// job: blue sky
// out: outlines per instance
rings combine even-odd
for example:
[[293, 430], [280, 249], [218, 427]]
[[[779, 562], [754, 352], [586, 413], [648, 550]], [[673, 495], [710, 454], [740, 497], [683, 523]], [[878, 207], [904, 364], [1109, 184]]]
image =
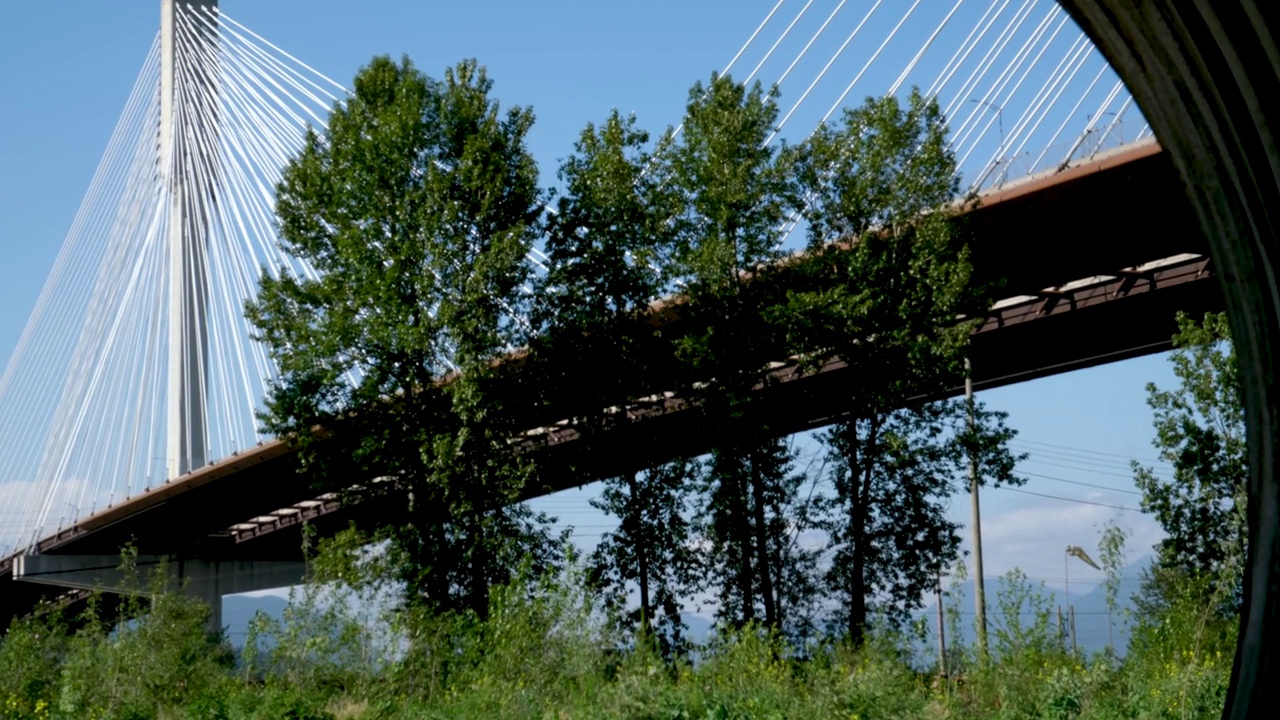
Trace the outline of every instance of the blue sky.
[[[640, 123], [654, 132], [679, 122], [689, 85], [726, 65], [775, 4], [775, 0], [606, 2], [556, 0], [540, 3], [488, 0], [460, 3], [413, 0], [368, 0], [358, 3], [331, 0], [223, 0], [222, 9], [275, 44], [344, 85], [373, 54], [407, 55], [432, 75], [463, 58], [475, 57], [488, 68], [502, 103], [532, 105], [538, 119], [529, 140], [548, 185], [554, 183], [554, 169], [586, 122], [602, 120], [613, 107], [637, 113]], [[8, 358], [51, 267], [159, 24], [158, 2], [15, 3], [6, 7], [0, 30], [0, 214], [0, 358]], [[980, 399], [1009, 415], [1033, 461], [1023, 467], [1027, 473], [1133, 491], [1124, 458], [1153, 456], [1150, 414], [1145, 405], [1144, 383], [1173, 384], [1165, 358], [1156, 356], [984, 393]], [[982, 496], [988, 575], [1019, 566], [1034, 578], [1060, 583], [1064, 545], [1094, 546], [1100, 524], [1113, 516], [1134, 531], [1130, 555], [1144, 554], [1159, 535], [1153, 523], [1138, 513], [992, 490]], [[793, 122], [795, 128], [810, 127], [858, 69], [901, 14], [898, 2], [872, 18], [860, 39]], [[910, 59], [931, 25], [905, 25], [901, 43], [890, 47], [850, 97], [853, 102], [887, 84]], [[780, 101], [785, 111], [871, 3], [854, 2], [834, 20], [827, 53], [799, 64]], [[1025, 489], [1078, 500], [1136, 507], [1138, 497], [1033, 476]], [[581, 528], [587, 542], [608, 523], [587, 509], [589, 490], [568, 492], [542, 503]], [[783, 50], [792, 48], [829, 14], [835, 2], [816, 2]], [[755, 47], [766, 48], [803, 3], [786, 2]], [[945, 58], [926, 57], [911, 81], [927, 84]], [[766, 82], [779, 74], [786, 63], [775, 60], [760, 71]], [[746, 54], [733, 74], [740, 78], [761, 54]], [[954, 516], [968, 521], [967, 497], [957, 495]], [[1087, 569], [1072, 570], [1072, 584], [1088, 582]], [[1001, 123], [1012, 129], [1014, 112], [1004, 108]], [[980, 12], [982, 4], [974, 0], [959, 13]], [[958, 99], [963, 113], [982, 109]], [[1051, 7], [1047, 0], [1034, 9], [1035, 16]]]

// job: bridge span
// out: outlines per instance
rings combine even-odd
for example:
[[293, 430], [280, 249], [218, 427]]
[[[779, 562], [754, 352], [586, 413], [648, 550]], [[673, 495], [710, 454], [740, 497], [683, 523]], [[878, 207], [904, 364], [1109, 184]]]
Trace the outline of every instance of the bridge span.
[[[1198, 313], [1224, 310], [1219, 280], [1214, 279], [1206, 243], [1168, 156], [1154, 141], [1127, 147], [1062, 170], [1030, 178], [985, 195], [971, 217], [975, 274], [979, 280], [1005, 280], [1005, 295], [972, 337], [971, 354], [976, 390], [988, 389], [1170, 349], [1176, 310]], [[282, 586], [300, 579], [300, 527], [308, 521], [322, 533], [334, 532], [362, 513], [377, 513], [376, 507], [342, 507], [332, 495], [319, 495], [297, 470], [293, 448], [274, 440], [203, 467], [87, 517], [33, 544], [30, 552], [0, 559], [0, 623], [69, 588], [112, 587], [107, 577], [122, 546], [132, 541], [142, 556], [181, 558], [173, 572], [192, 580], [206, 600], [234, 592]], [[541, 472], [529, 497], [565, 489], [634, 468], [707, 451], [699, 415], [670, 393], [628, 410], [629, 424], [585, 439], [567, 422], [549, 423], [526, 433]], [[777, 382], [765, 385], [762, 406], [779, 432], [792, 433], [838, 422], [847, 410], [843, 403], [856, 379], [838, 358], [809, 374], [783, 363], [772, 371]]]

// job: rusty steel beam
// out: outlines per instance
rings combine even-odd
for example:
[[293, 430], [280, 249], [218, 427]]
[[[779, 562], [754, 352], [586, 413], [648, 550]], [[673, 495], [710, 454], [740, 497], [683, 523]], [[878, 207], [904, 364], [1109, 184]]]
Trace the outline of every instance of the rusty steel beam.
[[[1001, 329], [1008, 335], [1010, 331], [1033, 323], [1098, 309], [1160, 291], [1169, 291], [1194, 285], [1212, 295], [1215, 288], [1207, 258], [1198, 258], [1141, 273], [1150, 282], [1120, 293], [1133, 270], [1117, 271], [1112, 279], [1060, 292], [1067, 301], [1045, 311], [1039, 298], [1000, 308], [974, 331], [975, 344], [981, 347], [987, 337], [998, 343]], [[838, 358], [833, 358], [811, 371], [802, 371], [794, 360], [771, 371], [768, 379], [757, 385], [757, 391], [804, 393], [805, 383], [818, 383], [825, 388], [847, 383], [848, 364]], [[632, 426], [660, 422], [665, 418], [694, 415], [697, 408], [690, 402], [670, 395], [626, 408], [621, 423]], [[535, 454], [573, 446], [585, 439], [581, 430], [567, 423], [543, 429], [527, 437], [527, 451]], [[844, 415], [836, 409], [829, 413], [793, 417], [785, 433], [809, 430], [839, 421]], [[608, 475], [606, 469], [597, 472], [567, 473], [561, 482], [551, 481], [539, 486], [530, 496], [563, 489]], [[292, 526], [298, 521], [282, 519], [232, 533], [235, 543], [243, 543]], [[318, 504], [309, 510], [308, 519], [315, 519], [344, 510], [344, 506], [333, 500], [321, 502], [317, 499]], [[985, 377], [978, 387], [988, 389], [1022, 381], [1023, 375], [1010, 374], [997, 377]], [[1170, 347], [1169, 333], [1164, 340], [1118, 351], [1148, 354]], [[1094, 358], [1086, 358], [1075, 362], [1078, 367], [1087, 367]], [[1112, 350], [1099, 357], [1104, 361], [1118, 356]], [[963, 389], [956, 386], [949, 394], [958, 395]]]
[[[1222, 300], [1205, 299], [1202, 267], [1190, 275], [1169, 269], [1146, 272], [1137, 269], [1136, 262], [1169, 253], [1203, 253], [1204, 239], [1187, 229], [1194, 227], [1167, 199], [1173, 168], [1154, 143], [1096, 159], [1056, 174], [1030, 178], [984, 196], [967, 228], [983, 241], [975, 247], [975, 269], [979, 275], [1012, 278], [1007, 291], [1034, 299], [998, 309], [974, 335], [975, 372], [981, 389], [1166, 349], [1171, 331], [1141, 344], [1110, 336], [1111, 350], [1084, 351], [1064, 345], [1057, 348], [1062, 357], [1042, 357], [1024, 362], [1007, 348], [1040, 343], [1066, 333], [1084, 337], [1099, 333], [1117, 335], [1112, 325], [1161, 321], [1176, 307], [1216, 307]], [[115, 553], [125, 542], [136, 541], [140, 552], [167, 554], [179, 547], [196, 552], [245, 557], [267, 553], [296, 554], [298, 547], [287, 540], [303, 521], [324, 524], [351, 514], [333, 500], [236, 529], [245, 518], [270, 515], [316, 493], [296, 471], [293, 447], [275, 440], [175, 479], [83, 519], [38, 542], [38, 553]], [[843, 414], [836, 401], [850, 380], [836, 360], [809, 374], [784, 363], [773, 371], [778, 382], [770, 387], [770, 402], [788, 417], [789, 433], [840, 420]], [[671, 440], [669, 452], [696, 453], [696, 428], [688, 428], [688, 405], [676, 397], [664, 396], [628, 410], [625, 428], [648, 428]], [[579, 482], [572, 473], [555, 473], [576, 450], [600, 440], [583, 443], [575, 428], [540, 421], [548, 430], [528, 438], [547, 471], [531, 493], [549, 492]], [[1124, 243], [1116, 243], [1073, 208], [1085, 200], [1117, 210]], [[1049, 287], [1070, 279], [1108, 273], [1114, 281], [1068, 291]], [[1028, 265], [1025, 261], [1027, 243], [1052, 248], [1053, 262]], [[658, 303], [652, 315], [656, 322], [679, 322], [679, 302]], [[607, 443], [593, 451], [597, 457], [627, 458], [635, 450], [611, 448]], [[7, 581], [8, 560], [0, 560], [0, 583]], [[1053, 293], [1070, 302], [1044, 302]], [[1100, 307], [1105, 298], [1128, 300]]]

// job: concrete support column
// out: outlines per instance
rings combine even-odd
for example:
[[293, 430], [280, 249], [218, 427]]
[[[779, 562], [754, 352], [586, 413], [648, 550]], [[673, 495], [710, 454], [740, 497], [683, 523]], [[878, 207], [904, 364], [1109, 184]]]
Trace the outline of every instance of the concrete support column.
[[217, 0], [161, 0], [161, 113], [158, 131], [159, 166], [168, 197], [169, 345], [166, 474], [170, 480], [207, 463], [208, 308], [209, 281], [207, 274], [210, 211], [213, 207], [217, 161], [217, 76], [210, 64], [216, 56], [217, 35], [207, 10], [217, 8]]
[[1163, 147], [1169, 152], [1182, 177], [1187, 199], [1197, 212], [1227, 304], [1243, 390], [1249, 450], [1248, 550], [1239, 636], [1224, 718], [1270, 717], [1280, 702], [1280, 483], [1280, 280], [1280, 114], [1275, 109], [1280, 90], [1280, 4], [1272, 0], [1060, 0], [1124, 80]]

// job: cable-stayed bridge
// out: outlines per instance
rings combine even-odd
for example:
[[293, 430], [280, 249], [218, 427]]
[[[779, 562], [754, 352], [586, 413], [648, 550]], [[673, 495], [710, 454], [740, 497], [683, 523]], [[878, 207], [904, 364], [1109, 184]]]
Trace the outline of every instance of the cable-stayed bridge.
[[[0, 565], [33, 578], [56, 557], [107, 555], [132, 535], [157, 554], [236, 546], [220, 558], [245, 562], [278, 559], [260, 529], [287, 526], [302, 516], [337, 515], [325, 498], [313, 498], [288, 470], [287, 449], [260, 435], [254, 416], [274, 368], [240, 317], [261, 270], [312, 275], [314, 270], [280, 253], [271, 222], [274, 184], [308, 124], [323, 128], [329, 107], [344, 100], [347, 90], [235, 20], [213, 2], [182, 3], [162, 2], [162, 25], [41, 297], [0, 379], [0, 557], [30, 556]], [[1009, 294], [975, 341], [975, 373], [989, 386], [1167, 348], [1172, 308], [1208, 309], [1218, 302], [1194, 216], [1176, 203], [1178, 181], [1124, 87], [1065, 13], [1048, 0], [982, 0], [926, 4], [779, 1], [725, 68], [738, 78], [778, 83], [783, 93], [777, 139], [801, 140], [810, 129], [866, 95], [901, 92], [914, 85], [937, 97], [952, 124], [952, 140], [965, 186], [985, 192], [976, 257], [979, 274], [1008, 280]], [[814, 377], [780, 385], [780, 400], [798, 431], [839, 417], [839, 367]], [[571, 447], [572, 430], [551, 425], [542, 435], [555, 447]], [[661, 414], [677, 427], [680, 414], [664, 401]], [[68, 584], [77, 566], [70, 559], [58, 572]], [[534, 250], [529, 261], [540, 268], [547, 260]], [[672, 441], [666, 452], [696, 451]], [[670, 431], [672, 440], [698, 434]]]

